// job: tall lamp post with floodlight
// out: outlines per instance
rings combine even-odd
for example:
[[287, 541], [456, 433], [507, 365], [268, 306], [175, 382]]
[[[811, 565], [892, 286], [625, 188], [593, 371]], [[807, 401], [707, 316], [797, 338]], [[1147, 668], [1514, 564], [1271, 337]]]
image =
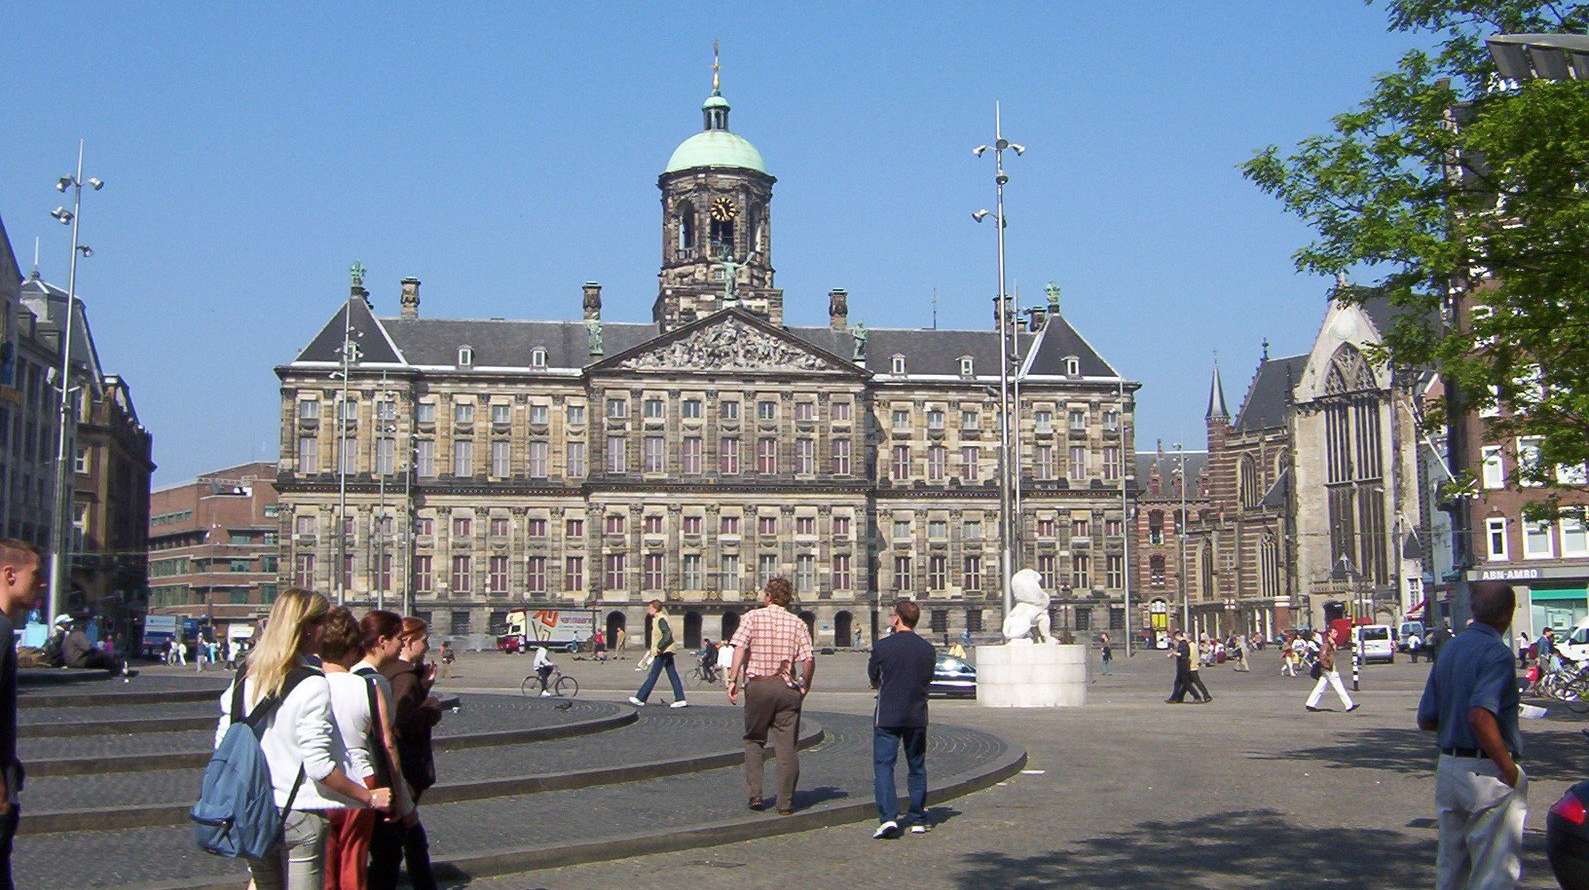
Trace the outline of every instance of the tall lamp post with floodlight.
[[[1011, 467], [1009, 344], [1008, 332], [1011, 325], [1005, 275], [1005, 237], [1004, 190], [1009, 178], [1003, 166], [1004, 151], [1013, 150], [1017, 156], [1024, 154], [1025, 146], [1008, 141], [1002, 134], [999, 103], [995, 101], [995, 140], [992, 145], [978, 145], [971, 152], [979, 158], [991, 149], [995, 157], [997, 264], [997, 314], [1000, 345], [999, 368], [1000, 429], [999, 469], [1000, 527], [1000, 566], [1004, 615], [1008, 615], [1012, 607], [1011, 577], [1012, 573], [1011, 554], [1012, 523], [1011, 510], [1011, 484], [1012, 470], [1018, 479], [1019, 468]], [[972, 213], [973, 220], [980, 223], [990, 214], [985, 208]]]
[[80, 212], [82, 191], [85, 184], [95, 191], [101, 190], [106, 183], [97, 177], [83, 178], [84, 139], [80, 141], [75, 175], [61, 176], [55, 185], [63, 194], [70, 188], [74, 197], [72, 210], [58, 206], [50, 215], [60, 223], [71, 227], [71, 249], [66, 303], [60, 341], [61, 361], [58, 382], [60, 394], [55, 483], [56, 512], [52, 518], [47, 617], [60, 614], [69, 568], [69, 553], [72, 543], [69, 530], [75, 505], [71, 480], [75, 461], [69, 462], [69, 447], [75, 422], [73, 395], [76, 390], [71, 385], [71, 357], [75, 311], [75, 286], [78, 258], [92, 256], [92, 249], [79, 241]]

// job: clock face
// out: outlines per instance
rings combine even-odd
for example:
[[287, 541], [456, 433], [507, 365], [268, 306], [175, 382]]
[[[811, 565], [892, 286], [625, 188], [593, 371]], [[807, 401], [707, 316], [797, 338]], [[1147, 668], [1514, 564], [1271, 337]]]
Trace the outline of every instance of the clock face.
[[720, 222], [734, 219], [737, 215], [738, 209], [733, 201], [726, 197], [719, 197], [712, 202], [710, 210], [712, 217]]

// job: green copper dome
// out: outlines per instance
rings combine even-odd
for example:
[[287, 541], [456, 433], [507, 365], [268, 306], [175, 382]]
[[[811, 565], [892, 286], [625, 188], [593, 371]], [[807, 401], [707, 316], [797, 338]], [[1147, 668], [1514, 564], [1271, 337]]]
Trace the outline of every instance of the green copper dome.
[[697, 168], [724, 167], [747, 169], [764, 174], [768, 172], [760, 152], [748, 141], [728, 129], [729, 104], [714, 84], [714, 90], [702, 105], [704, 128], [680, 144], [671, 155], [664, 172], [669, 173]]
[[669, 173], [700, 167], [731, 167], [749, 169], [766, 175], [767, 171], [761, 153], [747, 140], [727, 130], [707, 130], [693, 135], [678, 146], [670, 157], [664, 172]]

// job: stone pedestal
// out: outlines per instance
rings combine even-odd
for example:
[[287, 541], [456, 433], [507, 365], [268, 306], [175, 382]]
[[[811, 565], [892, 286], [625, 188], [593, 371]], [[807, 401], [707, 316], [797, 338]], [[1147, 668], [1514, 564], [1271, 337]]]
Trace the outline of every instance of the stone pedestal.
[[978, 646], [976, 652], [977, 684], [977, 701], [985, 707], [1024, 708], [1078, 707], [1085, 704], [1087, 680], [1086, 646], [1079, 645], [1038, 644], [1022, 638], [999, 646]]

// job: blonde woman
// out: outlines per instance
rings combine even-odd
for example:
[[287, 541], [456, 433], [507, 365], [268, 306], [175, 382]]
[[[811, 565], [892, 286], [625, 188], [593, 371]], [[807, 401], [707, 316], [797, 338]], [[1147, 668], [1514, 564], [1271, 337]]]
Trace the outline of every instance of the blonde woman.
[[214, 742], [218, 745], [235, 717], [242, 720], [262, 702], [279, 699], [280, 703], [264, 721], [260, 742], [271, 774], [276, 805], [284, 810], [283, 839], [264, 859], [248, 861], [256, 890], [322, 890], [327, 811], [360, 806], [386, 810], [391, 807], [391, 791], [385, 787], [370, 789], [348, 776], [342, 767], [348, 756], [332, 717], [330, 689], [324, 674], [307, 659], [319, 654], [322, 626], [330, 607], [322, 595], [292, 587], [276, 599], [265, 632], [242, 671], [221, 697], [222, 713]]

